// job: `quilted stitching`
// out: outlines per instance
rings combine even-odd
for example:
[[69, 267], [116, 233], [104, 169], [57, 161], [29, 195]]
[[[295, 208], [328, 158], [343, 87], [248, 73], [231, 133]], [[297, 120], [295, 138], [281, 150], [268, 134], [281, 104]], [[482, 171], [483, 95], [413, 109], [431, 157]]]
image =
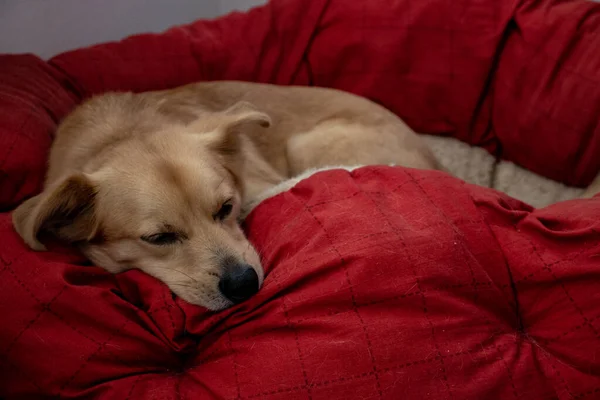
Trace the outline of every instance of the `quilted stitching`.
[[[591, 399], [600, 395], [600, 313], [596, 285], [600, 281], [599, 232], [600, 200], [567, 202], [540, 211], [491, 190], [470, 186], [437, 172], [371, 167], [348, 173], [340, 170], [322, 173], [261, 205], [249, 217], [246, 230], [265, 261], [267, 276], [261, 293], [241, 306], [215, 314], [175, 299], [164, 285], [136, 270], [114, 276], [88, 264], [71, 250], [54, 248], [48, 253], [30, 253], [13, 231], [8, 213], [0, 216], [0, 384], [0, 397], [43, 397], [288, 399], [407, 398], [527, 398]], [[47, 64], [32, 56], [1, 56], [0, 72], [0, 208], [6, 210], [38, 191], [43, 177], [45, 157], [56, 123], [83, 97], [109, 90], [146, 90], [166, 88], [202, 79], [243, 79], [284, 84], [308, 84], [334, 87], [370, 97], [403, 117], [418, 131], [451, 135], [485, 148], [545, 175], [570, 183], [587, 183], [600, 167], [597, 117], [600, 101], [598, 89], [598, 5], [577, 1], [499, 1], [381, 0], [367, 2], [275, 0], [264, 8], [211, 21], [201, 21], [157, 35], [143, 35], [58, 56]]]
[[[74, 266], [71, 254], [55, 255], [52, 268], [42, 267], [46, 282], [63, 282], [54, 299], [21, 308], [63, 318], [39, 319], [24, 330], [31, 332], [17, 354], [35, 345], [38, 335], [62, 351], [63, 372], [43, 382], [29, 375], [28, 357], [3, 357], [2, 372], [27, 393], [75, 394], [102, 375], [125, 376], [114, 384], [97, 386], [118, 397], [144, 397], [149, 393], [161, 393], [167, 397], [198, 398], [210, 392], [224, 398], [325, 398], [341, 398], [356, 393], [380, 395], [384, 398], [396, 398], [400, 393], [419, 398], [426, 393], [443, 398], [489, 397], [518, 398], [523, 392], [535, 389], [540, 396], [593, 394], [600, 382], [582, 378], [575, 368], [561, 369], [563, 361], [550, 353], [550, 343], [534, 344], [535, 337], [519, 331], [514, 312], [502, 287], [508, 283], [503, 257], [495, 246], [524, 239], [513, 229], [510, 235], [499, 234], [495, 240], [487, 229], [500, 230], [507, 220], [502, 215], [516, 212], [501, 206], [489, 190], [463, 184], [438, 173], [386, 168], [368, 168], [352, 173], [333, 171], [301, 183], [293, 191], [269, 200], [250, 215], [250, 235], [260, 249], [271, 249], [265, 255], [268, 275], [264, 288], [255, 299], [216, 318], [195, 307], [185, 308], [188, 334], [199, 340], [196, 350], [184, 347], [174, 353], [169, 344], [148, 330], [143, 308], [148, 299], [127, 298], [111, 277], [92, 267]], [[162, 333], [173, 332], [171, 316], [155, 313], [171, 309], [168, 290], [156, 281], [129, 274], [123, 285], [142, 283], [159, 300], [152, 314]], [[89, 309], [108, 306], [114, 323], [100, 335], [82, 331], [91, 329], [76, 316], [84, 298]], [[582, 328], [569, 308], [552, 317], [563, 321], [555, 341], [562, 340], [565, 329], [590, 346], [599, 339]], [[284, 208], [300, 219], [295, 239], [272, 227], [284, 225], [288, 215], [277, 211]], [[32, 257], [23, 257], [4, 264], [3, 272], [23, 276]], [[12, 245], [2, 252], [4, 259], [12, 259], [12, 252], [24, 254], [8, 223], [3, 223], [3, 236], [9, 237]], [[6, 305], [17, 299], [16, 295], [37, 296], [22, 289], [5, 292], [14, 300], [1, 300]], [[461, 200], [453, 204], [438, 195], [451, 191], [456, 199], [473, 198], [473, 205]], [[71, 347], [80, 340], [61, 341], [63, 334], [87, 340], [89, 345]], [[61, 299], [71, 291], [79, 301], [74, 307]], [[479, 377], [469, 386], [458, 384], [466, 375]], [[392, 285], [381, 294], [377, 280], [388, 280]], [[297, 251], [279, 253], [289, 244], [294, 245], [303, 243]], [[101, 287], [87, 287], [100, 277], [106, 277]], [[402, 191], [394, 191], [395, 183], [409, 180]], [[436, 240], [424, 240], [427, 231], [437, 232]], [[495, 365], [493, 375], [485, 373], [487, 364]], [[359, 226], [356, 236], [349, 246], [346, 241]], [[381, 242], [382, 230], [393, 238]], [[108, 362], [118, 370], [102, 369]], [[48, 334], [47, 328], [59, 331], [59, 335]], [[132, 343], [154, 343], [151, 348]], [[569, 204], [560, 213], [569, 216]], [[537, 242], [535, 231], [527, 239]], [[348, 191], [362, 193], [348, 198]], [[521, 300], [529, 288], [521, 288]], [[597, 247], [586, 247], [593, 255]], [[514, 269], [519, 261], [509, 260]], [[71, 323], [82, 325], [73, 330]]]

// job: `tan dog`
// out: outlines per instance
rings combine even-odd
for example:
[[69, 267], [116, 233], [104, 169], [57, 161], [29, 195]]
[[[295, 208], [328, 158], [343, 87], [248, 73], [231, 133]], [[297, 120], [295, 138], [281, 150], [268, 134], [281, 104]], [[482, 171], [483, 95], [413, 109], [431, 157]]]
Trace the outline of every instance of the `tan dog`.
[[242, 207], [255, 204], [261, 194], [280, 183], [309, 169], [335, 165], [393, 164], [428, 169], [438, 166], [426, 146], [400, 119], [385, 109], [365, 99], [335, 90], [300, 87], [283, 87], [237, 82], [206, 82], [160, 92], [108, 94], [92, 98], [77, 109], [60, 124], [50, 155], [49, 166], [44, 192], [23, 203], [13, 214], [14, 227], [32, 249], [43, 250], [42, 240], [49, 235], [79, 247], [92, 262], [114, 273], [137, 268], [165, 282], [173, 292], [189, 302], [217, 310], [245, 300], [258, 291], [263, 279], [263, 271], [259, 257], [240, 229], [238, 222]]

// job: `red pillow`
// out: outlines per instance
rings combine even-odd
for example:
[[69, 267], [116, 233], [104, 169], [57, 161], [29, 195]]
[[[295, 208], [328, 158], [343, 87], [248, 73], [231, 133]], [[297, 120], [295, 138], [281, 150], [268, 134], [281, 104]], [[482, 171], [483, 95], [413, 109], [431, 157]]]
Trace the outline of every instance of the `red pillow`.
[[94, 267], [81, 266], [81, 259], [68, 253], [29, 253], [12, 231], [6, 215], [1, 221], [0, 234], [8, 243], [2, 254], [0, 305], [4, 326], [0, 333], [2, 361], [0, 368], [2, 394], [9, 398], [60, 394], [65, 397], [116, 398], [232, 398], [339, 399], [377, 397], [390, 399], [443, 398], [589, 398], [600, 389], [600, 342], [598, 335], [599, 232], [592, 228], [600, 216], [600, 200], [567, 202], [539, 211], [490, 190], [464, 184], [442, 173], [383, 167], [367, 167], [350, 174], [341, 170], [317, 174], [290, 191], [264, 202], [248, 219], [248, 233], [263, 255], [267, 276], [260, 294], [236, 308], [215, 314], [173, 298], [167, 287], [137, 270], [114, 276]]
[[52, 141], [57, 122], [80, 100], [67, 89], [68, 85], [65, 76], [33, 55], [0, 55], [0, 211], [7, 211], [26, 198], [40, 191], [46, 169], [47, 154]]
[[[103, 398], [391, 398], [593, 398], [600, 395], [599, 229], [600, 199], [565, 202], [539, 211], [491, 190], [468, 185], [442, 173], [395, 168], [366, 167], [351, 174], [341, 171], [321, 173], [261, 205], [248, 219], [247, 233], [264, 257], [268, 277], [258, 296], [235, 308], [214, 314], [173, 297], [165, 286], [137, 270], [112, 276], [66, 248], [38, 254], [27, 249], [11, 227], [9, 214], [0, 214], [0, 395], [4, 398], [72, 397]], [[0, 209], [7, 210], [40, 189], [51, 134], [57, 122], [83, 97], [109, 90], [151, 90], [207, 79], [239, 79], [286, 84], [307, 84], [335, 87], [368, 96], [402, 116], [418, 131], [451, 135], [485, 148], [545, 175], [572, 184], [586, 184], [598, 170], [600, 54], [597, 50], [599, 6], [591, 3], [544, 0], [514, 4], [490, 0], [455, 3], [438, 0], [375, 0], [370, 2], [279, 0], [247, 14], [235, 14], [213, 21], [202, 21], [158, 35], [145, 35], [60, 55], [46, 64], [33, 56], [1, 57], [0, 64]]]

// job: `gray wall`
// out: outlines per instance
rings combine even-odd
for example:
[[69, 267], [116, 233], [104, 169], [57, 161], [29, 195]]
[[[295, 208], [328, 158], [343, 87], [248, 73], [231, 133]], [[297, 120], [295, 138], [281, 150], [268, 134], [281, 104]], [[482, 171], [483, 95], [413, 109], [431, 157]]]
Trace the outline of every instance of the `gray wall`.
[[266, 2], [268, 0], [0, 0], [0, 53], [18, 53], [31, 52], [47, 58], [64, 51], [87, 45], [120, 39], [131, 34], [146, 32], [160, 32], [173, 25], [186, 23], [201, 18], [210, 18], [227, 13], [232, 10], [244, 10]]
[[34, 53], [42, 57], [47, 58], [64, 51], [83, 46], [119, 39], [132, 34], [144, 32], [160, 32], [173, 25], [182, 24], [202, 18], [211, 18], [227, 13], [232, 10], [244, 10], [266, 2], [266, 0], [0, 0], [0, 53]]

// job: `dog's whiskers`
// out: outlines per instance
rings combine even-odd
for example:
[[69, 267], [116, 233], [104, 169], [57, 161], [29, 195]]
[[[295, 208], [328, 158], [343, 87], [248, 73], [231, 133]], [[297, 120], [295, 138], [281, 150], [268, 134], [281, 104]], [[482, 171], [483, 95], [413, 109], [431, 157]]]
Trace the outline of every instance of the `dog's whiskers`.
[[226, 177], [223, 177], [223, 178], [217, 187], [216, 190], [218, 190], [225, 181], [226, 179]]
[[168, 285], [173, 286], [178, 286], [190, 288], [197, 289], [195, 286], [183, 284], [177, 283], [171, 283]]
[[177, 272], [187, 277], [193, 281], [193, 282], [198, 283], [198, 281], [194, 278], [186, 273], [183, 272], [179, 270], [174, 268], [158, 267], [156, 268], [158, 268]]

